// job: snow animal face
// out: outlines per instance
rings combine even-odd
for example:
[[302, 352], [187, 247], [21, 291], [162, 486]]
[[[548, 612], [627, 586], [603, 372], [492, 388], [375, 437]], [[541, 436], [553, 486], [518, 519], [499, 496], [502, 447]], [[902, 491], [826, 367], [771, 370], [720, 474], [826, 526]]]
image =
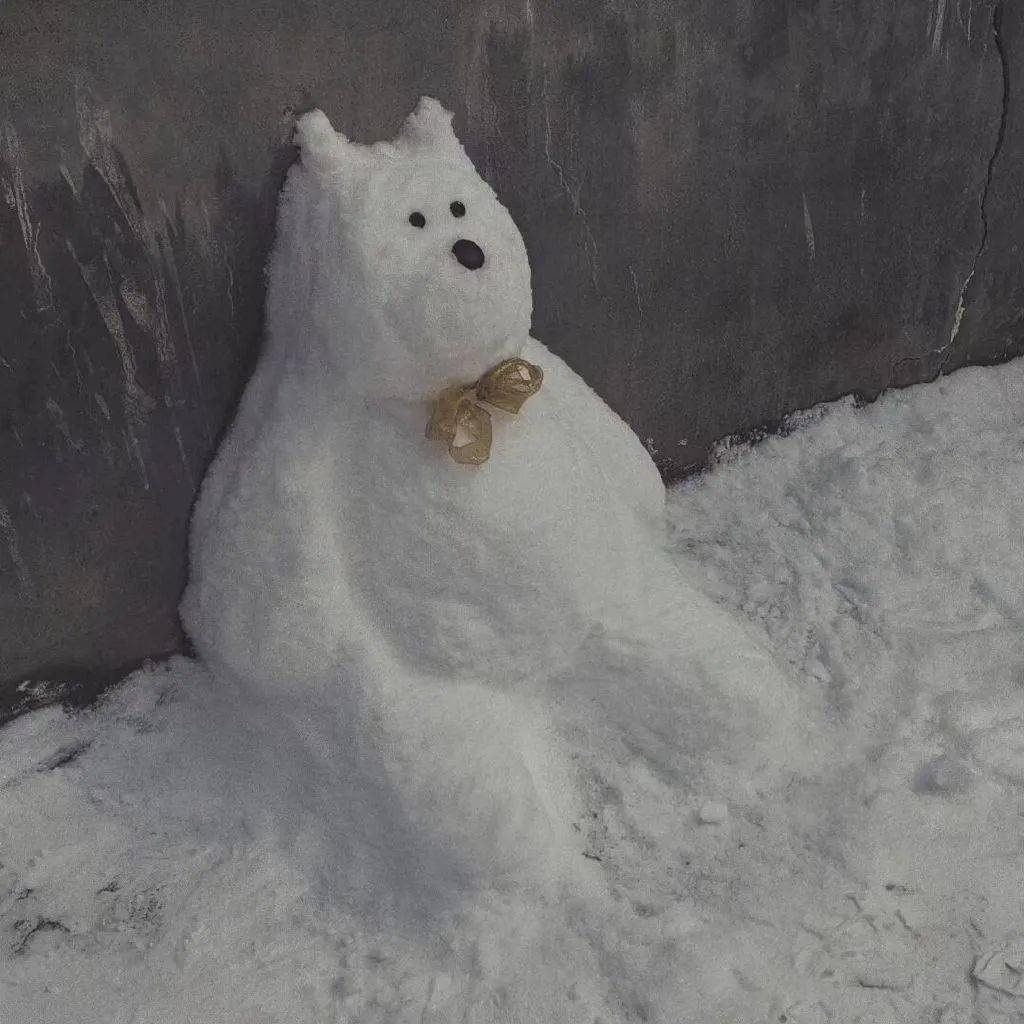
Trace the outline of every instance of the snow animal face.
[[[511, 217], [473, 167], [451, 129], [452, 114], [424, 96], [396, 140], [367, 146], [355, 144], [333, 130], [320, 110], [302, 116], [296, 130], [302, 161], [291, 170], [282, 206], [279, 240], [271, 275], [271, 330], [291, 337], [295, 345], [316, 344], [315, 362], [363, 393], [427, 400], [448, 384], [472, 379], [517, 350], [529, 333], [532, 308], [529, 265], [523, 241]], [[298, 291], [309, 299], [274, 319], [275, 301], [295, 292], [296, 267], [305, 263], [309, 275]], [[296, 326], [306, 319], [308, 339], [295, 338]]]

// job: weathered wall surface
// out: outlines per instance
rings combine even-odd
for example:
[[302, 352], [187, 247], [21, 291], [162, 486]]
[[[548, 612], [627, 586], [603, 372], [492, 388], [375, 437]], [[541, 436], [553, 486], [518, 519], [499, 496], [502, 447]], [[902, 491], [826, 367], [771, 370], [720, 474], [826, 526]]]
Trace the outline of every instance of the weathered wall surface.
[[535, 269], [535, 333], [576, 367], [636, 429], [670, 477], [700, 466], [713, 439], [777, 422], [785, 413], [853, 390], [869, 397], [972, 361], [1005, 359], [1024, 350], [1024, 295], [1017, 248], [1024, 217], [1019, 161], [1024, 147], [1024, 24], [1019, 6], [991, 0], [688, 0], [516, 0], [400, 2], [396, 0], [122, 3], [109, 0], [6, 0], [0, 12], [0, 687], [9, 705], [33, 699], [18, 680], [76, 677], [99, 685], [136, 660], [176, 649], [189, 505], [257, 351], [276, 192], [292, 154], [286, 142], [291, 111], [319, 104], [354, 139], [392, 135], [421, 92], [436, 95], [456, 111], [456, 129], [523, 229]]

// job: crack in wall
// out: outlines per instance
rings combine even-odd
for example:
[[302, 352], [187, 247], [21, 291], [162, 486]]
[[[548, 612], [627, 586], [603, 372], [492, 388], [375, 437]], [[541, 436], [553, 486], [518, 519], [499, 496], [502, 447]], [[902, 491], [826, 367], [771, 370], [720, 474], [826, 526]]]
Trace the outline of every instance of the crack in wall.
[[993, 179], [995, 165], [1004, 145], [1010, 100], [1010, 77], [1009, 62], [1002, 33], [1002, 20], [1005, 0], [1000, 0], [993, 6], [992, 25], [993, 42], [1000, 62], [1002, 88], [1000, 118], [995, 142], [988, 161], [985, 181], [980, 200], [980, 215], [982, 234], [969, 271], [960, 290], [949, 341], [944, 345], [932, 351], [936, 354], [944, 354], [933, 380], [942, 374], [954, 350], [966, 309], [965, 298], [979, 262], [987, 247], [989, 235], [989, 222], [987, 205]]
[[542, 98], [545, 122], [544, 145], [544, 154], [547, 163], [555, 172], [562, 190], [568, 199], [573, 212], [582, 222], [585, 237], [584, 242], [590, 257], [591, 280], [595, 291], [599, 291], [598, 278], [598, 249], [596, 239], [591, 228], [586, 211], [580, 201], [583, 184], [582, 177], [577, 178], [575, 185], [571, 184], [562, 164], [554, 159], [552, 147], [552, 133], [547, 88], [547, 76], [546, 69], [542, 79]]

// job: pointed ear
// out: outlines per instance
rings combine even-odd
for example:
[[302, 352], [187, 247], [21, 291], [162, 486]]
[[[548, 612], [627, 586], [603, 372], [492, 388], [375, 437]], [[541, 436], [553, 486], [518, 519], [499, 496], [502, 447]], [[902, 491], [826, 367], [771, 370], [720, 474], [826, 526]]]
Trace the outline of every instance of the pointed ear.
[[445, 152], [469, 161], [452, 127], [453, 113], [444, 108], [440, 102], [430, 96], [421, 96], [415, 110], [407, 116], [398, 139], [411, 147], [432, 149], [438, 152]]
[[293, 143], [299, 147], [303, 166], [322, 174], [338, 166], [341, 161], [345, 147], [350, 144], [344, 135], [334, 130], [325, 114], [318, 108], [304, 114], [297, 120], [293, 136]]

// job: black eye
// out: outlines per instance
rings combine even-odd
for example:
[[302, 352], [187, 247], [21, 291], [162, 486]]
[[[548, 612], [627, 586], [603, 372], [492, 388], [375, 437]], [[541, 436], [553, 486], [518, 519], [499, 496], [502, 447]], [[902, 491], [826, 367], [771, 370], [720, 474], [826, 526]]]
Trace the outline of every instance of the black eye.
[[455, 201], [450, 204], [450, 210], [453, 216], [457, 217], [461, 217], [465, 215], [466, 209], [463, 203], [459, 201]]
[[426, 220], [423, 214], [417, 211], [409, 215], [409, 223], [415, 227], [422, 228], [426, 225]]

